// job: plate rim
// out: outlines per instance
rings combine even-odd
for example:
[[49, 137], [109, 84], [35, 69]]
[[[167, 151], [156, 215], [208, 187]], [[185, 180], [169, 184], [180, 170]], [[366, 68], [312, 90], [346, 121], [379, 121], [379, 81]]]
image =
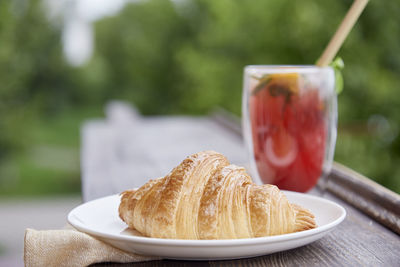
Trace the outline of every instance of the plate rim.
[[309, 237], [329, 231], [342, 222], [345, 218], [347, 214], [345, 209], [340, 205], [330, 200], [321, 197], [308, 194], [284, 190], [280, 190], [285, 194], [301, 196], [324, 202], [334, 206], [341, 211], [340, 217], [322, 226], [312, 229], [298, 232], [279, 235], [251, 238], [229, 239], [209, 239], [205, 240], [183, 239], [170, 239], [147, 237], [143, 236], [125, 235], [110, 233], [105, 233], [101, 231], [94, 230], [79, 223], [75, 223], [74, 218], [75, 211], [90, 203], [109, 198], [120, 198], [120, 194], [114, 194], [92, 200], [81, 204], [74, 208], [67, 214], [67, 222], [79, 231], [101, 238], [105, 238], [118, 241], [128, 241], [142, 244], [157, 245], [191, 246], [204, 247], [215, 247], [232, 246], [253, 245], [280, 242], [291, 241], [304, 238], [305, 237]]

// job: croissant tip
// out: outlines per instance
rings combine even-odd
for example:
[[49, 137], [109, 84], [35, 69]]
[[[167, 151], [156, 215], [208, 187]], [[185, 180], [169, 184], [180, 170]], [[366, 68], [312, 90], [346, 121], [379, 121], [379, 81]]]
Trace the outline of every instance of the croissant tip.
[[308, 210], [300, 206], [295, 204], [291, 204], [294, 209], [296, 213], [296, 227], [295, 232], [302, 231], [312, 229], [317, 227], [317, 225], [315, 221], [315, 216]]

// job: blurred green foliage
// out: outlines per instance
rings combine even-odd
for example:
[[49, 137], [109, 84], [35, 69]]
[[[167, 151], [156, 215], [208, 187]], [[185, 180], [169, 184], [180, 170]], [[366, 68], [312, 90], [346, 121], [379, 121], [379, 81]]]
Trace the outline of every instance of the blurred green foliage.
[[39, 1], [34, 0], [29, 2], [17, 1], [0, 1], [0, 79], [1, 83], [0, 90], [0, 158], [10, 154], [11, 150], [24, 145], [28, 140], [24, 138], [28, 124], [38, 116], [51, 116], [58, 112], [67, 104], [71, 104], [72, 94], [71, 82], [74, 78], [68, 74], [72, 71], [65, 62], [62, 54], [60, 34], [60, 28], [50, 24], [44, 15]]
[[[51, 24], [46, 16], [42, 1], [36, 0], [28, 1], [0, 1], [0, 159], [0, 195], [22, 195], [53, 194], [79, 192], [80, 187], [79, 172], [79, 126], [85, 115], [97, 116], [101, 113], [93, 108], [89, 109], [85, 105], [85, 95], [80, 91], [83, 87], [79, 85], [80, 72], [67, 64], [62, 51], [61, 34], [62, 24], [56, 20]], [[58, 163], [67, 157], [65, 165]]]
[[[10, 1], [0, 1], [0, 102], [0, 152], [4, 162], [17, 147], [31, 147], [30, 143], [43, 142], [33, 132], [53, 131], [57, 133], [53, 144], [62, 143], [61, 137], [74, 136], [76, 143], [64, 146], [78, 150], [78, 127], [83, 118], [83, 114], [100, 114], [100, 109], [107, 100], [116, 98], [129, 100], [137, 106], [143, 114], [204, 114], [216, 106], [221, 106], [240, 116], [243, 66], [251, 64], [313, 64], [321, 54], [352, 2], [348, 0], [302, 1], [274, 0], [241, 1], [237, 0], [183, 0], [179, 1], [155, 0], [136, 1], [127, 5], [118, 15], [102, 19], [95, 24], [95, 50], [92, 59], [83, 67], [73, 68], [64, 63], [61, 46], [61, 24], [47, 21], [39, 1], [17, 1], [26, 4], [19, 6]], [[400, 103], [400, 98], [396, 97], [400, 86], [400, 1], [371, 1], [339, 53], [345, 62], [344, 77], [344, 90], [339, 97], [339, 128], [335, 159], [388, 187], [400, 193], [400, 143], [399, 132], [400, 114], [397, 110]], [[63, 121], [68, 114], [73, 114], [73, 128], [61, 133], [47, 121]], [[83, 113], [90, 108], [96, 112]]]

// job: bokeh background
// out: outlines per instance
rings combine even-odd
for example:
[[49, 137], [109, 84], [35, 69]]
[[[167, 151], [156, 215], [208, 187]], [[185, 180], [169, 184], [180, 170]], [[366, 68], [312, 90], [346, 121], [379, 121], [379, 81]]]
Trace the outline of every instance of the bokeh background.
[[[280, 0], [241, 1], [237, 0], [141, 0], [137, 1], [45, 0], [1, 0], [0, 8], [0, 199], [7, 197], [80, 194], [79, 152], [81, 123], [88, 118], [102, 117], [105, 103], [113, 99], [120, 99], [133, 103], [143, 115], [164, 114], [186, 114], [203, 115], [218, 106], [240, 116], [243, 66], [250, 64], [314, 64], [353, 1], [347, 0], [304, 0], [300, 1]], [[339, 125], [335, 159], [400, 194], [400, 18], [400, 1], [371, 1], [339, 53], [345, 62], [344, 77], [344, 90], [339, 96]]]

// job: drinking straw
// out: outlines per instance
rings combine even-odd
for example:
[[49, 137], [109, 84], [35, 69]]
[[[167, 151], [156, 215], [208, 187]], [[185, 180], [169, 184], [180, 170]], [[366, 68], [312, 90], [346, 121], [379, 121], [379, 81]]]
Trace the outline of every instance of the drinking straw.
[[318, 66], [325, 66], [331, 63], [331, 62], [342, 45], [344, 41], [356, 22], [369, 0], [355, 0], [340, 25], [321, 56], [318, 60], [316, 64]]

